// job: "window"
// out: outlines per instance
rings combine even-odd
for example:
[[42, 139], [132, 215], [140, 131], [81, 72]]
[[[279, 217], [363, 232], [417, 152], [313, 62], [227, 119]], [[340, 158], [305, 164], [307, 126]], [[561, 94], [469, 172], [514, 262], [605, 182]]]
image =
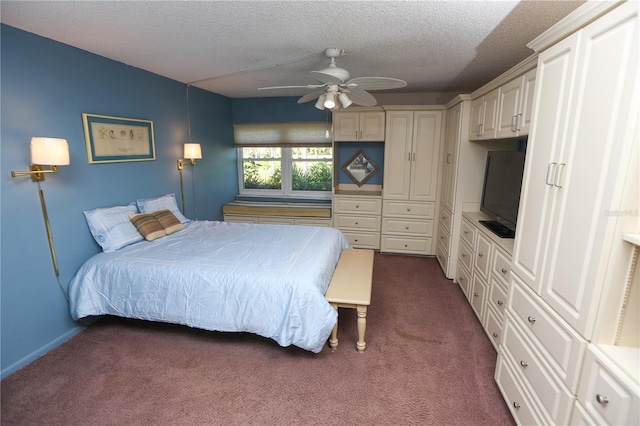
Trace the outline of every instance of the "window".
[[302, 198], [330, 198], [332, 181], [332, 147], [243, 147], [238, 149], [240, 184], [240, 191], [241, 195]]
[[327, 127], [326, 123], [265, 123], [261, 124], [236, 124], [233, 129], [238, 155], [238, 176], [241, 195], [259, 196], [283, 198], [304, 198], [327, 199], [331, 197], [333, 166], [331, 141], [325, 135]]

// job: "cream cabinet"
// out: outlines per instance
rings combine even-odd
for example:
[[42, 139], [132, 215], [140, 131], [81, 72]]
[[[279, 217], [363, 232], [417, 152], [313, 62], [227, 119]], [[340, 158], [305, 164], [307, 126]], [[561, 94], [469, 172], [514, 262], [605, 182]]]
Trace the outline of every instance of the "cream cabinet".
[[[638, 215], [639, 178], [638, 137], [640, 110], [638, 91], [640, 84], [640, 2], [588, 2], [532, 42], [529, 46], [539, 52], [532, 124], [528, 145], [514, 249], [503, 340], [499, 348], [496, 381], [517, 423], [572, 424], [638, 424], [640, 415], [639, 386], [638, 310], [631, 322], [620, 321], [633, 305], [636, 310], [639, 303], [630, 299], [624, 273], [633, 262], [626, 255], [622, 235], [640, 230]], [[622, 337], [627, 333], [636, 334], [627, 348]]]
[[470, 140], [474, 140], [495, 139], [499, 96], [500, 90], [497, 88], [479, 98], [473, 100], [471, 104], [471, 116], [468, 136]]
[[510, 277], [510, 271], [512, 240], [508, 239], [501, 239], [479, 223], [479, 221], [489, 219], [483, 213], [474, 211], [463, 212], [460, 236], [458, 264], [456, 279], [465, 294], [473, 310], [494, 347], [498, 349], [501, 341], [505, 312], [508, 300], [507, 296]]
[[498, 101], [498, 111], [496, 116], [495, 135], [496, 138], [507, 138], [516, 136], [528, 135], [531, 121], [536, 76], [537, 72], [535, 68], [520, 77], [513, 80], [500, 87]]
[[301, 217], [291, 216], [279, 216], [257, 215], [246, 215], [224, 214], [224, 222], [241, 223], [266, 224], [277, 224], [292, 225], [309, 226], [332, 227], [332, 218], [326, 218]]
[[435, 219], [440, 147], [442, 140], [442, 109], [433, 110], [387, 110], [383, 196], [381, 251], [431, 255], [435, 254]]
[[380, 196], [366, 195], [343, 195], [333, 194], [333, 226], [341, 230], [350, 243], [355, 248], [380, 249], [381, 209], [382, 211], [382, 201]]
[[540, 54], [538, 70], [540, 76], [535, 107], [536, 123], [534, 137], [529, 139], [514, 252], [514, 272], [564, 319], [587, 339], [591, 339], [601, 291], [604, 285], [603, 272], [617, 217], [606, 213], [618, 211], [620, 205], [619, 192], [633, 163], [631, 155], [638, 118], [638, 102], [629, 94], [636, 93], [640, 79], [638, 75], [638, 22], [631, 2], [621, 6], [572, 36], [565, 39]]
[[357, 111], [349, 110], [347, 111], [338, 111], [333, 113], [333, 123], [334, 141], [385, 141], [385, 111]]

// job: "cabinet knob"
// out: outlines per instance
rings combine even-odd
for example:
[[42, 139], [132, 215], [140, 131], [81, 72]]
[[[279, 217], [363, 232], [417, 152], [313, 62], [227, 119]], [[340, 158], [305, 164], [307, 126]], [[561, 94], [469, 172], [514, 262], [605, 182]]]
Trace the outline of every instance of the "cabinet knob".
[[465, 258], [466, 256], [467, 255], [463, 253], [462, 252], [461, 257]]
[[404, 227], [407, 229], [405, 230], [409, 230], [409, 226]]
[[459, 277], [459, 281], [461, 282], [464, 281], [464, 277]]
[[360, 223], [356, 222], [355, 221], [355, 225], [358, 225]]
[[521, 406], [521, 404], [515, 401], [513, 403], [513, 407], [517, 409], [519, 409]]
[[504, 275], [505, 274], [508, 272], [505, 268], [502, 268], [501, 271]]
[[354, 206], [357, 208], [359, 208], [359, 205]]
[[599, 404], [606, 405], [609, 401], [607, 397], [600, 394], [597, 394], [596, 396], [596, 400]]
[[528, 316], [527, 319], [528, 322], [532, 324], [535, 323], [536, 319], [536, 318], [532, 316]]
[[463, 234], [466, 235], [468, 234], [468, 231], [463, 231]]
[[409, 246], [406, 244], [403, 246], [406, 248]]
[[498, 334], [495, 332], [492, 333], [492, 334], [494, 338], [498, 338]]
[[497, 303], [500, 307], [501, 306], [503, 305], [503, 301], [499, 300], [498, 299]]
[[353, 240], [356, 242], [358, 242], [358, 239]]
[[529, 365], [528, 364], [526, 361], [522, 360], [520, 362], [521, 367], [525, 368]]
[[407, 208], [407, 212], [410, 212], [411, 210], [411, 208]]
[[483, 257], [484, 256], [483, 253], [478, 253], [479, 258], [480, 257]]
[[474, 297], [478, 297], [478, 293], [474, 293]]

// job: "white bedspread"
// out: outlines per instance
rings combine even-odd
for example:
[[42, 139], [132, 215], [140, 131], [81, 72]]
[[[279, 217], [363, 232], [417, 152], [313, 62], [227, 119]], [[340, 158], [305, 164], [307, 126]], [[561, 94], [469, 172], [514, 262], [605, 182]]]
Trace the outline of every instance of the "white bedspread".
[[214, 331], [249, 332], [273, 339], [282, 346], [293, 345], [317, 353], [322, 350], [337, 319], [337, 314], [324, 297], [341, 252], [350, 245], [337, 229], [316, 227], [242, 224], [198, 220], [187, 225], [186, 229], [152, 242], [143, 241], [111, 253], [101, 253], [92, 257], [81, 267], [69, 286], [71, 314], [74, 319], [97, 315], [110, 315], [181, 324]]

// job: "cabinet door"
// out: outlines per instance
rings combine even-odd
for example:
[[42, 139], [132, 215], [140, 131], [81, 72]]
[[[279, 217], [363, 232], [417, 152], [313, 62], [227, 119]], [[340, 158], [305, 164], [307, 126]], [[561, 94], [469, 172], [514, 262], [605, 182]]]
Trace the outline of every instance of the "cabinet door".
[[457, 161], [458, 142], [460, 135], [460, 125], [462, 104], [460, 103], [447, 111], [445, 129], [445, 139], [443, 147], [442, 168], [442, 177], [441, 199], [442, 205], [450, 211], [454, 210], [453, 206], [455, 201], [455, 176]]
[[387, 113], [384, 176], [383, 195], [385, 199], [393, 199], [408, 200], [409, 196], [409, 189], [411, 174], [413, 119], [413, 111], [392, 111]]
[[581, 30], [579, 57], [576, 69], [574, 98], [570, 111], [567, 140], [559, 164], [557, 175], [554, 184], [557, 199], [550, 224], [550, 239], [549, 256], [544, 268], [542, 298], [584, 337], [590, 339], [593, 330], [599, 297], [603, 284], [603, 272], [611, 242], [616, 220], [608, 212], [616, 209], [620, 202], [618, 189], [623, 186], [631, 158], [630, 152], [635, 142], [633, 133], [637, 130], [639, 107], [636, 95], [640, 82], [638, 60], [640, 49], [638, 6], [636, 2], [623, 5]]
[[385, 111], [378, 112], [374, 111], [372, 112], [361, 112], [359, 119], [359, 128], [360, 132], [359, 139], [363, 141], [385, 141]]
[[494, 139], [496, 136], [496, 129], [498, 106], [498, 102], [500, 89], [496, 89], [491, 92], [483, 96], [482, 109], [482, 118], [481, 124], [482, 133], [479, 139]]
[[537, 73], [537, 69], [532, 69], [523, 76], [522, 81], [522, 85], [520, 106], [516, 123], [517, 127], [517, 135], [528, 135], [529, 133], [532, 117], [533, 104]]
[[513, 271], [533, 290], [540, 294], [540, 276], [548, 239], [549, 212], [552, 208], [554, 192], [553, 179], [557, 164], [553, 159], [558, 157], [565, 132], [572, 78], [575, 72], [575, 58], [577, 46], [577, 36], [564, 40], [541, 54], [538, 60], [538, 86], [536, 90], [536, 100], [534, 106], [537, 124], [528, 142], [517, 228], [513, 253]]
[[358, 141], [359, 119], [360, 117], [358, 112], [337, 112], [333, 114], [334, 140], [337, 141]]
[[481, 130], [483, 106], [483, 97], [473, 100], [470, 106], [470, 121], [468, 138], [471, 140], [478, 140], [481, 134]]
[[498, 108], [496, 128], [496, 138], [506, 138], [516, 136], [516, 120], [518, 116], [523, 87], [523, 77], [519, 77], [501, 86], [498, 99]]
[[416, 201], [436, 201], [439, 157], [441, 139], [442, 111], [419, 111], [414, 113], [413, 146], [411, 169], [409, 199]]

